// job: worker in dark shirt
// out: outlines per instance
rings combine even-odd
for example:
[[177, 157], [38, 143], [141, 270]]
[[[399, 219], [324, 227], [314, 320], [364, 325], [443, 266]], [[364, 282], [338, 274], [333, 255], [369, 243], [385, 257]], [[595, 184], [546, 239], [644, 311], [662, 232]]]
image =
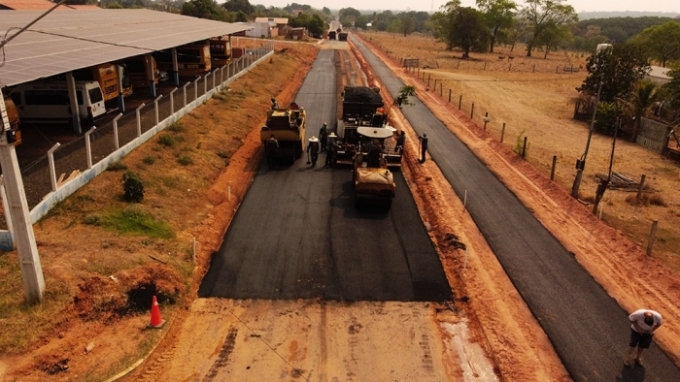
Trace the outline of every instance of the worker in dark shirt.
[[269, 168], [273, 168], [276, 162], [276, 151], [279, 147], [278, 141], [273, 134], [267, 140], [265, 146], [267, 161]]
[[428, 141], [427, 134], [425, 133], [420, 137], [419, 138], [421, 146], [421, 158], [420, 162], [423, 163], [426, 161], [426, 154], [428, 146]]
[[397, 139], [395, 148], [397, 152], [403, 152], [405, 140], [405, 132], [402, 130], [398, 136]]

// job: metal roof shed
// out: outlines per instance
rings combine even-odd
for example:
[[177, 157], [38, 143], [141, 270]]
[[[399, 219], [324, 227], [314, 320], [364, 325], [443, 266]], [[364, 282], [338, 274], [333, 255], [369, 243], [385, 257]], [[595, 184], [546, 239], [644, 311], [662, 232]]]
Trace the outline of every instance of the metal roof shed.
[[[95, 65], [155, 51], [167, 49], [217, 36], [232, 34], [253, 28], [248, 26], [148, 10], [127, 10], [102, 9], [98, 10], [81, 10], [74, 12], [52, 12], [5, 46], [4, 65], [0, 67], [0, 87], [11, 86]], [[36, 11], [8, 11], [0, 13], [0, 34], [5, 35], [8, 30], [25, 26], [44, 12]]]

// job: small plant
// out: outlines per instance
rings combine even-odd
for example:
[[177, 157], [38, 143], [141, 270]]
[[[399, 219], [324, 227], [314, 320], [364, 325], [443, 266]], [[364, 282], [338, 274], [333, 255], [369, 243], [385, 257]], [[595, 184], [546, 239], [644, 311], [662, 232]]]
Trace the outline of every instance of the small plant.
[[162, 145], [169, 147], [173, 147], [176, 143], [176, 140], [171, 135], [167, 134], [164, 134], [159, 137], [157, 142]]
[[217, 152], [217, 155], [221, 158], [226, 159], [230, 158], [231, 154], [229, 152], [222, 150], [221, 150]]
[[142, 181], [139, 176], [131, 171], [127, 171], [122, 178], [124, 193], [123, 199], [129, 202], [139, 203], [144, 200], [144, 185]]
[[176, 122], [168, 126], [167, 130], [171, 132], [181, 133], [186, 131], [186, 129], [180, 122]]
[[415, 87], [408, 85], [404, 85], [400, 90], [396, 97], [394, 101], [396, 105], [400, 107], [403, 105], [409, 105], [411, 106], [415, 104], [408, 100], [410, 96], [415, 96]]
[[512, 152], [514, 152], [518, 155], [524, 159], [528, 156], [530, 145], [528, 142], [525, 150], [524, 147], [524, 141], [523, 137], [526, 130], [527, 129], [523, 130], [522, 130], [516, 138], [516, 142]]
[[128, 168], [125, 164], [120, 161], [116, 161], [111, 163], [110, 163], [107, 168], [107, 171], [120, 171], [127, 170]]
[[102, 220], [100, 216], [95, 214], [94, 214], [86, 216], [83, 220], [83, 224], [90, 225], [99, 226], [102, 224]]
[[190, 165], [194, 163], [190, 156], [183, 155], [179, 157], [178, 157], [177, 161], [180, 165], [185, 166]]
[[150, 155], [143, 158], [143, 163], [148, 164], [146, 165], [151, 165], [155, 163], [156, 159], [156, 157]]

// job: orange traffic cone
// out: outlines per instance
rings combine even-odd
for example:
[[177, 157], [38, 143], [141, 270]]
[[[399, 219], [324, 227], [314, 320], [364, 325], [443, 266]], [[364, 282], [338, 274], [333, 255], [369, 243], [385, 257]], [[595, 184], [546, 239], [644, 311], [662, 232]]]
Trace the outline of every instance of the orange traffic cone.
[[152, 328], [162, 328], [165, 323], [165, 322], [161, 317], [159, 306], [157, 301], [157, 297], [154, 295], [152, 299], [151, 314], [151, 318], [150, 322], [148, 326]]

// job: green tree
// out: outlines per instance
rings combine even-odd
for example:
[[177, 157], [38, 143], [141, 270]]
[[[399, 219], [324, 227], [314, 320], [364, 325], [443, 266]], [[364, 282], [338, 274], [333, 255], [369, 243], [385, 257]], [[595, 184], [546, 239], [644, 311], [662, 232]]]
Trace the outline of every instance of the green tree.
[[415, 30], [416, 25], [414, 17], [407, 13], [402, 13], [400, 18], [401, 22], [401, 31], [405, 37], [410, 34], [414, 32]]
[[200, 18], [210, 19], [224, 21], [224, 16], [220, 9], [220, 8], [214, 0], [190, 0], [192, 1], [186, 2], [182, 5], [181, 14], [184, 15]]
[[634, 126], [632, 136], [632, 141], [635, 141], [640, 127], [642, 117], [646, 117], [648, 115], [649, 111], [659, 97], [658, 87], [655, 83], [648, 80], [642, 80], [637, 83], [637, 85], [631, 93], [627, 103], [627, 105], [632, 111], [634, 118]]
[[358, 28], [365, 29], [367, 29], [367, 24], [369, 21], [368, 17], [364, 15], [361, 15], [355, 19], [355, 23], [354, 26]]
[[451, 0], [440, 7], [440, 10], [434, 13], [431, 18], [433, 32], [433, 36], [439, 41], [444, 42], [447, 50], [451, 50], [454, 46], [451, 37], [453, 33], [453, 26], [457, 11], [460, 6], [460, 0]]
[[511, 46], [510, 52], [513, 52], [515, 46], [517, 42], [522, 40], [528, 35], [529, 31], [529, 24], [527, 19], [520, 14], [516, 16], [510, 28], [504, 31], [504, 33], [499, 36], [501, 42]]
[[108, 9], [123, 9], [122, 5], [121, 5], [117, 2], [112, 2], [105, 7]]
[[680, 110], [680, 65], [676, 65], [668, 74], [671, 78], [670, 82], [663, 85], [660, 90], [660, 96], [670, 108], [676, 110]]
[[326, 14], [327, 15], [331, 15], [331, 10], [329, 8], [325, 7], [322, 8], [322, 13]]
[[469, 58], [469, 53], [471, 50], [482, 51], [486, 49], [488, 45], [489, 35], [489, 30], [484, 24], [482, 13], [473, 8], [456, 6], [450, 14], [444, 14], [437, 20], [440, 33], [448, 33], [440, 37], [445, 41], [447, 48], [460, 47], [463, 51], [462, 58]]
[[571, 37], [571, 33], [569, 29], [564, 26], [556, 25], [552, 23], [548, 23], [536, 44], [539, 46], [543, 46], [545, 54], [544, 55], [544, 59], [546, 59], [551, 50], [556, 49], [560, 43], [567, 40]]
[[349, 7], [350, 8], [344, 8], [340, 9], [339, 14], [339, 20], [342, 25], [353, 26], [357, 18], [361, 16], [361, 12], [353, 8]]
[[636, 85], [650, 69], [649, 59], [639, 47], [633, 44], [616, 44], [612, 49], [603, 51], [588, 58], [586, 66], [589, 74], [577, 91], [590, 95], [596, 95], [601, 82], [602, 84], [600, 99], [605, 102], [612, 102], [629, 99], [631, 93]]
[[633, 42], [641, 45], [648, 51], [650, 56], [664, 67], [670, 61], [680, 59], [680, 22], [671, 21], [663, 24], [651, 27], [644, 30], [637, 36], [633, 38]]
[[249, 0], [229, 0], [222, 5], [227, 10], [231, 12], [236, 12], [234, 13], [242, 12], [247, 15], [253, 14], [255, 10], [254, 6], [250, 4]]
[[475, 0], [478, 7], [484, 14], [484, 18], [486, 25], [491, 29], [490, 42], [490, 52], [493, 52], [499, 30], [511, 27], [512, 26], [517, 8], [517, 4], [511, 0]]
[[527, 57], [530, 57], [534, 48], [540, 44], [542, 36], [551, 25], [560, 26], [578, 22], [578, 16], [571, 5], [564, 4], [565, 0], [526, 0], [526, 6], [522, 11], [523, 15], [528, 20], [532, 36], [527, 44]]

